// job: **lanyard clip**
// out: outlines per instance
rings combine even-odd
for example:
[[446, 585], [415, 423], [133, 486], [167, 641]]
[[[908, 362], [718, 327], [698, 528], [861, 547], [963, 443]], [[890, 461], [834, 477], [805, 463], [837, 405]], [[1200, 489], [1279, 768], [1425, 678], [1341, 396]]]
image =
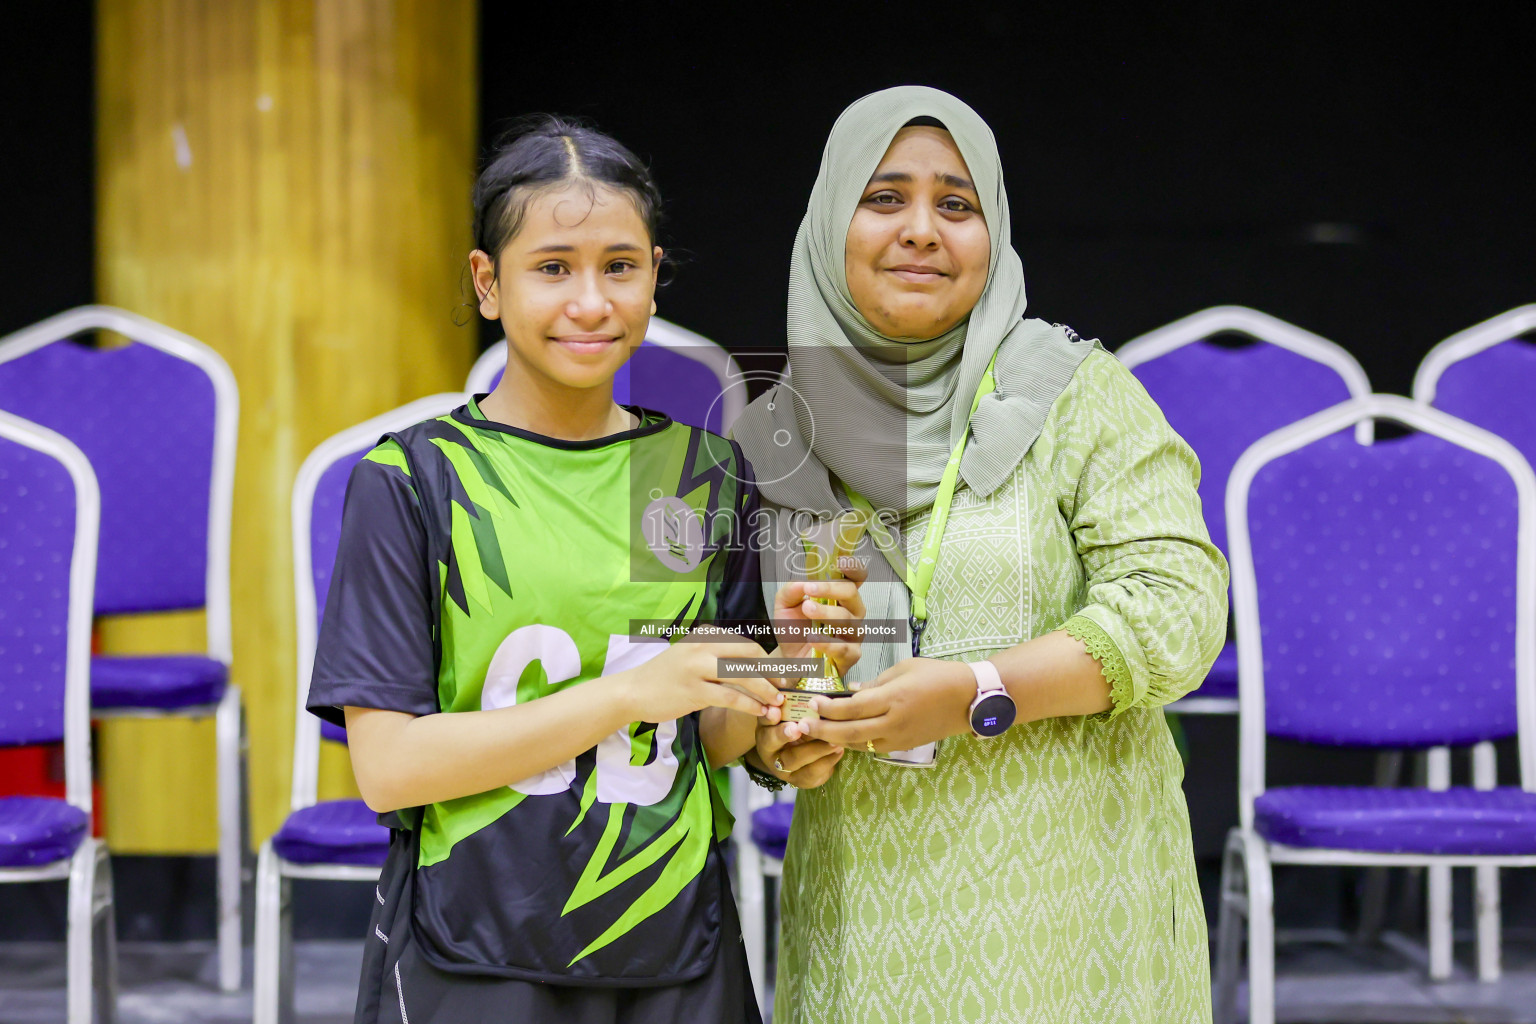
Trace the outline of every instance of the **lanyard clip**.
[[909, 616], [912, 657], [920, 657], [921, 637], [926, 625], [926, 619], [919, 619], [915, 616]]

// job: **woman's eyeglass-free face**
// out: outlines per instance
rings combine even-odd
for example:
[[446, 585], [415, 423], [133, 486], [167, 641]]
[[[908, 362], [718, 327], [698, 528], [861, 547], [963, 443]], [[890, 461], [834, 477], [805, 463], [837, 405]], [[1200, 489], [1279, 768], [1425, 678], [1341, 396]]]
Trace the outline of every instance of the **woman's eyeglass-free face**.
[[920, 341], [938, 337], [962, 321], [974, 307], [987, 283], [991, 240], [969, 169], [949, 132], [934, 127], [910, 126], [899, 131], [865, 188], [851, 222], [845, 245], [845, 275], [854, 305], [876, 331], [890, 339]]

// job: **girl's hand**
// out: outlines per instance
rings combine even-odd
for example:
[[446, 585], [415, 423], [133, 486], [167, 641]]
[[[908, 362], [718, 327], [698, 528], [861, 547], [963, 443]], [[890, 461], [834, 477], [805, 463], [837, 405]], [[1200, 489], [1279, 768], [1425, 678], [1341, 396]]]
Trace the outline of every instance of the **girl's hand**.
[[976, 694], [976, 679], [970, 668], [963, 663], [915, 657], [898, 663], [850, 698], [816, 698], [819, 718], [790, 724], [802, 726], [806, 735], [843, 747], [868, 751], [870, 742], [878, 753], [911, 749], [928, 742], [970, 732], [969, 707]]
[[[846, 579], [822, 582], [806, 581], [789, 582], [780, 587], [775, 596], [772, 618], [775, 623], [789, 623], [798, 628], [813, 628], [817, 622], [846, 623], [864, 619], [865, 606], [858, 589], [868, 576], [861, 558], [845, 555], [837, 564]], [[861, 643], [849, 640], [828, 640], [781, 643], [774, 655], [781, 657], [810, 657], [813, 651], [830, 656], [840, 675], [845, 675], [861, 658]], [[834, 598], [838, 604], [822, 604], [816, 598]]]
[[726, 658], [766, 658], [761, 646], [749, 639], [703, 640], [692, 638], [704, 632], [697, 629], [670, 646], [668, 650], [644, 663], [614, 676], [633, 721], [664, 722], [710, 707], [724, 708], [778, 723], [783, 698], [777, 688], [762, 676], [721, 678], [719, 660]]
[[803, 722], [790, 722], [774, 725], [759, 725], [757, 732], [756, 758], [763, 770], [801, 789], [815, 788], [827, 782], [844, 752], [843, 748], [823, 741], [804, 739]]

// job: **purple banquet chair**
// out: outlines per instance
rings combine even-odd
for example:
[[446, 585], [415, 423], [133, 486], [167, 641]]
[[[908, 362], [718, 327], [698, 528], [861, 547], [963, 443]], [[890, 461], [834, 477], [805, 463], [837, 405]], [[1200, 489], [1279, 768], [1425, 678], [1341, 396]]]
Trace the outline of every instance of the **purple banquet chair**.
[[[1272, 863], [1373, 866], [1536, 867], [1536, 475], [1514, 447], [1496, 435], [1405, 398], [1377, 395], [1340, 404], [1265, 437], [1246, 450], [1232, 471], [1226, 502], [1240, 666], [1240, 826], [1229, 835], [1222, 877], [1216, 977], [1217, 1020], [1233, 1018], [1242, 918], [1247, 917], [1250, 1022], [1269, 1024], [1275, 1019]], [[1485, 762], [1469, 787], [1291, 787], [1265, 789], [1265, 745], [1268, 737], [1331, 746], [1425, 749], [1471, 746], [1516, 732], [1519, 737], [1521, 788], [1497, 788]], [[1417, 433], [1363, 447], [1341, 432], [1374, 418], [1398, 421]]]
[[[675, 421], [726, 434], [746, 404], [748, 388], [742, 372], [727, 350], [711, 340], [653, 315], [643, 344], [614, 378], [615, 401], [635, 404], [668, 414]], [[473, 366], [465, 385], [469, 394], [487, 393], [497, 386], [506, 364], [506, 343], [503, 339], [486, 350]]]
[[63, 742], [66, 798], [23, 796], [0, 797], [0, 884], [67, 879], [67, 1022], [79, 1024], [115, 1019], [115, 936], [111, 866], [105, 844], [91, 836], [92, 807], [89, 684], [92, 603], [100, 509], [97, 483], [85, 454], [59, 434], [0, 411], [0, 747]]
[[[1536, 304], [1519, 307], [1463, 330], [1439, 343], [1424, 357], [1414, 379], [1413, 398], [1495, 433], [1512, 443], [1529, 461], [1536, 463], [1536, 350], [1536, 345], [1520, 339], [1521, 335], [1536, 328]], [[1480, 977], [1490, 980], [1499, 976], [1499, 891], [1496, 867], [1477, 868]], [[1474, 749], [1475, 766], [1492, 777], [1497, 773], [1492, 743]]]
[[[228, 681], [231, 656], [229, 552], [238, 405], [235, 380], [225, 360], [203, 343], [143, 317], [107, 306], [85, 306], [64, 312], [0, 339], [0, 408], [60, 432], [89, 458], [101, 490], [101, 522], [94, 604], [96, 615], [203, 608], [206, 616], [206, 652], [199, 654], [94, 657], [89, 668], [93, 716], [215, 718], [217, 813], [218, 973], [222, 990], [238, 990], [241, 976], [241, 702], [239, 689]], [[121, 347], [94, 347], [73, 340], [100, 330], [111, 330], [133, 342]]]
[[[345, 491], [351, 470], [384, 434], [448, 412], [465, 402], [466, 395], [454, 391], [422, 398], [340, 432], [318, 445], [299, 468], [293, 489], [292, 512], [297, 648], [297, 695], [290, 812], [280, 829], [261, 848], [257, 863], [254, 1004], [254, 1024], [286, 1024], [293, 1020], [294, 1001], [289, 880], [296, 878], [375, 882], [388, 850], [389, 833], [360, 799], [318, 801], [318, 765], [322, 728], [319, 720], [305, 710], [317, 638], [339, 541]], [[344, 741], [344, 731], [327, 726], [324, 738]]]
[[[1201, 462], [1200, 497], [1213, 542], [1226, 553], [1227, 533], [1222, 504], [1227, 478], [1239, 455], [1254, 441], [1272, 431], [1342, 401], [1370, 394], [1370, 383], [1357, 361], [1342, 347], [1309, 331], [1255, 310], [1239, 306], [1216, 306], [1188, 316], [1124, 343], [1114, 354], [1136, 375], [1176, 431], [1190, 444]], [[1234, 644], [1226, 644], [1200, 688], [1168, 709], [1186, 713], [1237, 713], [1237, 658]], [[1237, 347], [1212, 343], [1213, 336], [1230, 333], [1242, 334], [1256, 343]]]
[[1526, 458], [1536, 464], [1536, 347], [1536, 343], [1520, 336], [1536, 330], [1536, 303], [1517, 308], [1461, 331], [1439, 343], [1425, 356], [1414, 378], [1413, 395], [1414, 399], [1475, 424], [1510, 441]]

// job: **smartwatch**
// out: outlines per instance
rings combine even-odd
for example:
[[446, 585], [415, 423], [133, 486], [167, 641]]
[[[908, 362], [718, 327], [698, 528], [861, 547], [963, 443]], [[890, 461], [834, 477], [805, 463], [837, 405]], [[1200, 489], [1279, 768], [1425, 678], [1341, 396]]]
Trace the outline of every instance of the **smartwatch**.
[[975, 735], [981, 738], [995, 738], [1007, 730], [1013, 723], [1016, 716], [1016, 704], [1002, 683], [998, 669], [988, 660], [967, 663], [977, 680], [977, 693], [970, 705], [970, 724]]

